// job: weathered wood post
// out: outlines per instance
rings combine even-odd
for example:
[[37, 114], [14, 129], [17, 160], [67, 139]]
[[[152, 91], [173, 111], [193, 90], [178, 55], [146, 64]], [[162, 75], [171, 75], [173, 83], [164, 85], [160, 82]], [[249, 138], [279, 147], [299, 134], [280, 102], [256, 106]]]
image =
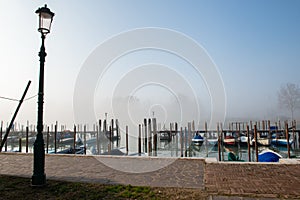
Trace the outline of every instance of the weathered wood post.
[[139, 123], [138, 136], [138, 155], [141, 156], [141, 126]]
[[205, 143], [206, 157], [208, 157], [208, 137], [207, 130], [208, 132], [207, 127], [207, 122], [205, 122]]
[[148, 119], [148, 138], [149, 136], [148, 143], [148, 156], [151, 156], [152, 154], [152, 136], [151, 123], [151, 119]]
[[268, 125], [268, 141], [270, 145], [272, 141], [272, 136], [271, 127], [270, 120], [267, 121]]
[[250, 144], [250, 138], [249, 125], [247, 125], [246, 129], [247, 127], [247, 139], [248, 153], [248, 161], [251, 162], [251, 154], [250, 147], [251, 149]]
[[218, 142], [218, 153], [219, 161], [221, 161], [221, 140], [219, 128], [219, 123], [217, 123], [217, 128]]
[[[111, 119], [111, 134], [112, 134], [112, 142], [115, 135], [114, 135], [114, 131], [115, 130], [114, 127], [116, 127], [114, 126], [114, 119]], [[113, 143], [113, 142], [112, 143]]]
[[[48, 155], [49, 149], [49, 140], [50, 128], [51, 127], [47, 126], [47, 130], [46, 141], [46, 152]], [[26, 144], [27, 142], [27, 133], [26, 135]], [[27, 148], [26, 146], [26, 150], [27, 152]]]
[[109, 126], [109, 142], [108, 149], [109, 155], [110, 155], [112, 148], [112, 128], [113, 127]]
[[222, 158], [223, 162], [224, 160], [224, 138], [223, 131], [223, 127], [222, 123], [220, 124], [221, 128], [220, 126], [221, 130], [221, 134], [220, 132], [221, 138], [221, 142], [220, 140], [221, 144]]
[[187, 157], [187, 153], [188, 147], [187, 149], [188, 143], [188, 133], [187, 128], [186, 126], [184, 131], [185, 137], [185, 157]]
[[73, 152], [75, 155], [76, 151], [76, 125], [74, 125], [73, 130], [74, 130], [73, 139]]
[[[97, 140], [98, 148], [98, 153], [100, 156], [101, 152], [101, 146], [100, 141], [101, 143], [100, 139], [101, 137], [102, 123], [100, 119], [98, 123], [99, 128], [98, 133], [98, 142]], [[105, 138], [105, 137], [106, 136], [102, 137]]]
[[178, 125], [179, 124], [175, 123], [175, 135], [176, 133], [175, 138], [176, 148], [175, 146], [176, 150], [176, 157], [178, 157]]
[[144, 121], [144, 125], [145, 131], [144, 140], [145, 146], [144, 144], [145, 149], [145, 153], [149, 152], [148, 151], [148, 147], [147, 149], [148, 144], [147, 139], [148, 135], [147, 137], [147, 120], [145, 117]]
[[157, 129], [156, 118], [153, 118], [153, 137], [154, 143], [153, 141], [154, 145], [154, 156], [157, 156]]
[[22, 152], [22, 138], [19, 138], [19, 152]]
[[126, 126], [126, 137], [125, 135], [126, 141], [126, 155], [130, 154], [129, 153], [128, 139], [128, 126]]
[[290, 150], [289, 137], [288, 122], [285, 122], [285, 130], [287, 143], [288, 157], [289, 159], [290, 157]]
[[56, 155], [57, 151], [57, 120], [56, 123], [54, 127], [54, 152]]
[[187, 131], [188, 137], [188, 147], [189, 145], [188, 149], [189, 153], [189, 157], [193, 156], [192, 155], [192, 151], [191, 153], [192, 149], [191, 136], [191, 124], [189, 121], [188, 126], [188, 133]]
[[116, 131], [117, 143], [117, 147], [119, 147], [119, 122], [117, 118], [115, 121], [116, 127]]
[[257, 135], [257, 126], [255, 123], [254, 128], [254, 132], [255, 146], [256, 160], [257, 163], [258, 161], [258, 150]]
[[86, 156], [86, 146], [87, 148], [86, 143], [86, 125], [84, 125], [84, 153]]
[[183, 157], [183, 153], [184, 143], [183, 133], [183, 129], [181, 126], [180, 131], [180, 138], [181, 148], [180, 146], [181, 153], [181, 157]]
[[28, 153], [28, 140], [29, 132], [29, 128], [30, 127], [26, 126], [26, 153]]

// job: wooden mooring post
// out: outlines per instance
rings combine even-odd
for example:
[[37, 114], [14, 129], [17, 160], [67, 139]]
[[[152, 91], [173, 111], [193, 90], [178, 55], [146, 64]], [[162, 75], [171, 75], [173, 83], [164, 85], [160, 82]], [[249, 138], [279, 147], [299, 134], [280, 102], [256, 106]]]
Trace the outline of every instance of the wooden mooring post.
[[29, 132], [29, 128], [30, 127], [26, 126], [26, 153], [28, 153], [28, 140]]
[[148, 147], [147, 149], [148, 144], [147, 139], [148, 138], [147, 133], [147, 119], [144, 119], [144, 127], [145, 133], [144, 138], [144, 142], [145, 146], [144, 144], [145, 149], [145, 153], [149, 152], [148, 151]]
[[153, 118], [152, 120], [153, 124], [152, 122], [153, 126], [153, 140], [154, 150], [153, 153], [154, 151], [154, 156], [157, 156], [157, 129], [156, 118]]
[[258, 161], [258, 151], [257, 136], [257, 126], [255, 123], [254, 128], [254, 132], [255, 146], [256, 160], [257, 163]]
[[57, 151], [57, 120], [56, 123], [54, 127], [54, 152], [56, 155]]
[[220, 162], [221, 160], [221, 139], [219, 127], [219, 123], [217, 123], [217, 128], [218, 142], [218, 156]]
[[86, 125], [84, 125], [84, 153], [86, 156]]
[[76, 125], [74, 125], [73, 130], [74, 131], [73, 138], [73, 153], [76, 154]]
[[151, 119], [148, 119], [148, 156], [151, 156], [152, 154], [152, 136], [151, 123]]
[[289, 139], [289, 135], [288, 122], [285, 122], [285, 130], [287, 143], [288, 157], [289, 159], [290, 157], [290, 148]]
[[139, 124], [138, 135], [138, 155], [141, 156], [141, 124]]
[[251, 153], [250, 140], [250, 136], [249, 125], [247, 125], [246, 129], [247, 127], [247, 139], [248, 153], [248, 161], [251, 162]]
[[176, 149], [176, 157], [178, 157], [178, 125], [179, 124], [175, 123], [175, 135], [176, 133], [175, 137], [175, 141], [176, 145], [175, 143], [176, 147], [175, 146]]
[[180, 145], [181, 143], [180, 147], [181, 153], [181, 157], [183, 157], [183, 152], [184, 144], [183, 146], [184, 142], [183, 129], [181, 126], [180, 131]]
[[22, 152], [22, 138], [20, 136], [19, 141], [19, 152]]
[[128, 139], [128, 126], [126, 126], [126, 137], [125, 135], [126, 141], [126, 155], [130, 154], [129, 153]]
[[[46, 141], [46, 153], [50, 152], [49, 151], [49, 135], [50, 129], [49, 131], [49, 126], [47, 126], [47, 130]], [[27, 133], [26, 135], [26, 144], [27, 142]], [[26, 146], [26, 150], [27, 152], [27, 148]]]

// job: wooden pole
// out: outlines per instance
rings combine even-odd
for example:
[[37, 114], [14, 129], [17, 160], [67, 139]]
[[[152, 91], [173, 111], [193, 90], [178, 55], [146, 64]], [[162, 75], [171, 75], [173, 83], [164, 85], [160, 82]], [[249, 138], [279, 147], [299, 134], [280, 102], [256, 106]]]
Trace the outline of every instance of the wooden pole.
[[154, 147], [154, 156], [157, 156], [157, 129], [156, 118], [154, 118], [152, 119], [153, 123], [153, 133]]
[[187, 131], [188, 137], [188, 141], [187, 141], [189, 148], [188, 146], [189, 153], [189, 157], [191, 157], [192, 156], [191, 149], [192, 151], [191, 147], [192, 149], [191, 142], [191, 124], [189, 121], [188, 126], [188, 133]]
[[223, 140], [224, 142], [224, 138], [223, 135], [224, 137], [223, 132], [223, 128], [222, 123], [220, 124], [221, 128], [221, 134], [220, 132], [221, 138], [221, 144], [222, 158], [223, 162], [224, 160], [224, 148], [223, 145], [224, 147], [223, 143], [224, 144]]
[[251, 151], [250, 147], [251, 149], [250, 144], [250, 138], [249, 125], [247, 125], [246, 129], [247, 127], [247, 138], [248, 152], [248, 161], [251, 162]]
[[187, 145], [188, 141], [187, 132], [187, 128], [186, 126], [184, 132], [185, 138], [184, 136], [185, 140], [185, 157], [187, 157]]
[[76, 151], [76, 125], [74, 125], [73, 130], [74, 130], [73, 139], [73, 152], [75, 155]]
[[151, 119], [148, 119], [148, 138], [149, 136], [148, 145], [148, 156], [152, 155], [152, 139], [151, 124]]
[[287, 146], [288, 154], [288, 158], [290, 158], [290, 151], [289, 136], [288, 124], [289, 123], [285, 122], [285, 130], [286, 134]]
[[141, 156], [141, 126], [139, 123], [138, 136], [138, 155]]
[[[98, 139], [98, 143], [97, 141], [98, 145], [98, 153], [100, 156], [101, 152], [101, 146], [100, 141], [101, 143], [100, 139], [101, 137], [101, 133], [102, 127], [101, 129], [102, 125], [101, 127], [102, 124], [100, 119], [99, 122], [99, 129], [98, 133], [99, 131]], [[105, 139], [105, 136], [104, 137]]]
[[175, 145], [176, 151], [176, 157], [178, 157], [178, 125], [179, 124], [175, 123], [175, 135], [176, 133], [175, 137], [175, 141], [176, 145], [175, 143], [176, 147]]
[[129, 152], [128, 139], [128, 126], [126, 126], [126, 154], [127, 156]]
[[56, 155], [57, 151], [57, 120], [54, 128], [55, 129], [54, 132], [54, 152]]
[[108, 149], [109, 155], [112, 149], [112, 128], [113, 127], [109, 126], [109, 145]]
[[29, 128], [30, 127], [26, 126], [26, 153], [28, 153], [28, 140]]
[[221, 141], [219, 127], [219, 123], [217, 123], [217, 127], [218, 141], [218, 151], [219, 161], [221, 161]]
[[144, 137], [145, 145], [145, 152], [147, 153], [148, 152], [147, 145], [148, 147], [147, 136], [148, 138], [147, 133], [147, 119], [144, 119], [144, 123], [145, 133], [145, 137], [144, 135], [145, 139]]
[[99, 134], [100, 132], [99, 123], [96, 127], [96, 143], [97, 155], [100, 155], [100, 149], [99, 138]]
[[258, 162], [258, 151], [257, 136], [257, 126], [255, 123], [254, 128], [254, 132], [255, 146], [256, 158], [256, 162]]
[[47, 155], [49, 151], [49, 135], [50, 129], [49, 131], [49, 126], [47, 126], [47, 130], [46, 141], [46, 151]]
[[[207, 128], [207, 122], [205, 122], [205, 143], [206, 157], [208, 157], [208, 141]], [[232, 126], [233, 128], [233, 125]]]
[[86, 156], [86, 125], [84, 125], [84, 153]]
[[183, 146], [184, 142], [183, 133], [183, 129], [181, 126], [180, 131], [180, 137], [181, 149], [180, 147], [181, 151], [181, 157], [183, 157], [183, 152], [184, 144]]
[[117, 142], [117, 147], [119, 147], [119, 123], [117, 118], [115, 121], [116, 126], [116, 130]]
[[19, 138], [19, 152], [22, 152], [22, 138]]

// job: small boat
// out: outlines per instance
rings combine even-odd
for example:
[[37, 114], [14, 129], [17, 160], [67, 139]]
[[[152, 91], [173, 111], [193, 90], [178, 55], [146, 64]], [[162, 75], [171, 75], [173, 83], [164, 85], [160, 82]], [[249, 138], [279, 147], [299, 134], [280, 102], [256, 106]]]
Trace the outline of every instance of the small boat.
[[279, 159], [283, 157], [279, 154], [269, 149], [266, 149], [264, 150], [258, 154], [258, 161], [261, 162], [279, 162]]
[[194, 145], [198, 145], [198, 146], [202, 145], [202, 144], [204, 140], [204, 139], [201, 135], [197, 133], [192, 140], [192, 141]]
[[235, 146], [236, 144], [236, 142], [235, 137], [234, 137], [230, 135], [226, 136], [225, 135], [224, 142], [225, 146]]
[[[269, 138], [265, 137], [258, 137], [257, 140], [257, 145], [260, 146], [270, 146], [271, 144], [271, 140]], [[255, 139], [253, 138], [251, 142], [251, 145], [255, 145]]]
[[289, 147], [290, 146], [295, 142], [292, 136], [290, 134], [289, 137], [289, 142], [288, 141], [287, 143], [287, 139], [283, 137], [282, 133], [281, 135], [278, 136], [280, 137], [276, 137], [276, 134], [274, 134], [272, 135], [272, 139], [271, 143], [272, 145], [281, 146], [287, 146], [288, 143], [289, 143]]

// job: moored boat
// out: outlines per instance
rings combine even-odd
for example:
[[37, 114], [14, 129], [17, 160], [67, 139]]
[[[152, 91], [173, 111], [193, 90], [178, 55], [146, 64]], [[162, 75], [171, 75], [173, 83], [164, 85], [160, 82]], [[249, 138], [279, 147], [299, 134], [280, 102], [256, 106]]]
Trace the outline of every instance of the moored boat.
[[279, 154], [269, 149], [266, 149], [264, 150], [258, 154], [258, 161], [261, 162], [279, 162], [279, 159], [283, 157]]
[[196, 134], [192, 140], [193, 144], [195, 145], [199, 145], [199, 146], [203, 144], [204, 139], [200, 134]]

